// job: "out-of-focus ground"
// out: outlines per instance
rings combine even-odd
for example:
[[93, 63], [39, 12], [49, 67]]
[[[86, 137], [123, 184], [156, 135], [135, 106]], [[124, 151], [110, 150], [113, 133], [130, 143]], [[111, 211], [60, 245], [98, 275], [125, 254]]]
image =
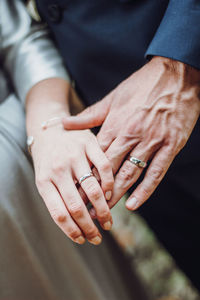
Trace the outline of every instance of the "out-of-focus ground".
[[132, 266], [145, 286], [152, 300], [200, 300], [200, 296], [183, 273], [179, 270], [170, 256], [157, 241], [152, 231], [147, 226], [143, 219], [135, 213], [132, 213], [127, 210], [124, 205], [124, 198], [112, 210], [114, 223], [113, 228], [113, 233], [126, 254], [131, 258]]

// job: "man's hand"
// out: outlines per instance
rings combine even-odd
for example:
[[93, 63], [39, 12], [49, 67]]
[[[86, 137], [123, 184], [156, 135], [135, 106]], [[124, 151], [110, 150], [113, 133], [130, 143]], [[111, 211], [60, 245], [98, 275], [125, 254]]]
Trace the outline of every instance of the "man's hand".
[[63, 122], [65, 129], [84, 129], [102, 125], [101, 129], [98, 135], [98, 141], [101, 147], [105, 152], [112, 164], [113, 170], [116, 175], [115, 180], [113, 195], [109, 203], [110, 207], [114, 206], [126, 192], [138, 179], [142, 173], [142, 169], [125, 159], [128, 154], [147, 162], [151, 160], [144, 178], [142, 182], [138, 185], [126, 203], [126, 207], [131, 210], [136, 209], [147, 200], [159, 184], [164, 176], [175, 157], [184, 146], [188, 139], [198, 119], [200, 111], [200, 71], [182, 63], [166, 58], [158, 57], [154, 57], [150, 62], [123, 82], [114, 90], [100, 102], [88, 108], [76, 117], [68, 117]]

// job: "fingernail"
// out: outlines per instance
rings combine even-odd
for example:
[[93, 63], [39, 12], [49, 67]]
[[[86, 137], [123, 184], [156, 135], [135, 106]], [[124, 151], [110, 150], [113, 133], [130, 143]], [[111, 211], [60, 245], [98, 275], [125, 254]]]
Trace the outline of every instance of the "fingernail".
[[126, 207], [131, 210], [133, 210], [137, 208], [138, 204], [138, 202], [136, 198], [134, 197], [129, 199], [128, 199], [126, 203]]
[[105, 194], [106, 200], [109, 201], [111, 199], [112, 193], [111, 191], [107, 191]]
[[81, 244], [85, 243], [85, 238], [82, 236], [81, 236], [75, 239], [75, 241], [76, 243]]
[[99, 245], [102, 241], [102, 239], [98, 236], [96, 236], [96, 237], [90, 240], [88, 240], [89, 242], [95, 245]]
[[103, 224], [103, 228], [106, 230], [110, 230], [112, 227], [112, 225], [110, 221], [108, 221]]
[[96, 212], [94, 208], [91, 208], [89, 212], [92, 218], [95, 218], [96, 216]]

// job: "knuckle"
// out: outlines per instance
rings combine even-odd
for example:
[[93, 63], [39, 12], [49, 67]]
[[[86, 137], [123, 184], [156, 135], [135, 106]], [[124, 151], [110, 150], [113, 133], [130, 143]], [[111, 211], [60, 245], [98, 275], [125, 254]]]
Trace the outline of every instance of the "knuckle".
[[79, 218], [83, 217], [83, 209], [81, 204], [77, 202], [76, 202], [69, 204], [69, 207], [68, 207], [70, 214], [77, 218]]
[[75, 165], [77, 163], [77, 159], [78, 155], [76, 155], [75, 153], [69, 157], [69, 162], [72, 164], [70, 165]]
[[118, 177], [120, 180], [124, 182], [124, 181], [128, 181], [132, 180], [133, 176], [133, 169], [134, 169], [132, 165], [130, 164], [128, 165], [127, 163], [125, 164], [124, 165], [119, 172]]
[[167, 140], [166, 146], [166, 150], [169, 152], [167, 153], [171, 153], [177, 146], [177, 141], [178, 137], [173, 137], [175, 136], [171, 137]]
[[85, 233], [88, 239], [90, 239], [97, 236], [98, 235], [98, 231], [95, 226], [88, 226], [86, 230], [85, 229]]
[[164, 149], [165, 157], [166, 155], [169, 159], [174, 156], [176, 151], [177, 145], [177, 140], [175, 141], [170, 140], [166, 140], [164, 146], [163, 151]]
[[152, 138], [151, 137], [147, 137], [143, 142], [143, 148], [146, 149], [146, 152], [153, 153], [159, 148], [163, 141], [164, 140], [160, 137], [156, 137]]
[[89, 185], [87, 189], [87, 194], [89, 199], [98, 200], [100, 197], [101, 199], [102, 193], [99, 187], [98, 186], [90, 185]]
[[179, 151], [183, 148], [184, 148], [184, 147], [187, 142], [188, 138], [187, 134], [186, 134], [183, 132], [175, 134], [171, 134], [171, 136], [169, 138], [168, 145], [169, 145], [168, 149], [169, 154], [173, 155], [173, 154], [177, 155]]
[[58, 163], [58, 162], [54, 164], [53, 164], [51, 168], [52, 174], [59, 176], [64, 173], [65, 169], [64, 165]]
[[105, 191], [110, 190], [113, 188], [114, 183], [114, 179], [110, 179], [112, 180], [108, 180], [102, 183], [104, 190], [107, 190]]
[[132, 123], [128, 124], [126, 133], [126, 137], [129, 141], [129, 139], [134, 139], [132, 138], [136, 139], [141, 138], [141, 137], [143, 134], [143, 130], [141, 124], [141, 122], [130, 122]]
[[54, 221], [58, 224], [66, 222], [67, 217], [65, 213], [58, 210], [59, 209], [54, 208], [52, 209], [50, 209], [50, 213]]
[[102, 162], [101, 168], [100, 166], [101, 171], [106, 172], [104, 173], [110, 172], [111, 168], [112, 170], [111, 163], [107, 160], [103, 161], [105, 162]]
[[150, 176], [153, 182], [161, 181], [159, 180], [161, 179], [163, 172], [164, 174], [164, 168], [160, 166], [156, 166], [152, 167], [150, 174]]
[[147, 199], [151, 193], [152, 189], [152, 184], [151, 186], [146, 184], [147, 185], [143, 185], [140, 190], [141, 193], [145, 200], [146, 199]]
[[168, 147], [166, 151], [166, 154], [169, 159], [170, 160], [173, 156], [174, 158], [174, 156], [176, 152], [177, 147], [175, 144], [174, 147]]
[[110, 211], [109, 210], [105, 208], [106, 209], [102, 209], [98, 214], [98, 209], [97, 211], [98, 219], [99, 217], [100, 221], [102, 220], [106, 220], [110, 218]]
[[80, 236], [81, 232], [80, 234], [79, 230], [76, 229], [74, 225], [74, 227], [70, 226], [72, 227], [68, 228], [68, 235], [71, 239], [75, 239]]

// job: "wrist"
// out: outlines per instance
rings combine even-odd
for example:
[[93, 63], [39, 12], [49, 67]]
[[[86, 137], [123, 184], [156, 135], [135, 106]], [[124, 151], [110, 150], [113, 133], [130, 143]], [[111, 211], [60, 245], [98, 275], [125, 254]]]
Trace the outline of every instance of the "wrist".
[[26, 125], [27, 135], [30, 136], [35, 136], [46, 130], [51, 129], [58, 127], [62, 127], [62, 122], [63, 118], [69, 116], [69, 113], [67, 112], [62, 109], [52, 109], [52, 107], [48, 106], [49, 107], [44, 106], [46, 107], [41, 107], [41, 109], [37, 111], [37, 114], [30, 114], [32, 113], [27, 114], [26, 119]]
[[182, 62], [165, 57], [158, 56], [154, 56], [150, 62], [148, 63], [151, 64], [151, 69], [156, 70], [154, 69], [160, 70], [166, 75], [167, 75], [172, 79], [176, 86], [177, 90], [180, 90], [180, 92], [184, 92], [188, 91], [192, 89], [194, 94], [197, 98], [199, 101], [200, 99], [200, 70], [196, 69], [193, 67]]
[[26, 105], [26, 119], [27, 131], [28, 135], [35, 135], [41, 128], [42, 123], [50, 119], [57, 117], [68, 116], [70, 115], [69, 110], [68, 98], [69, 92], [69, 84], [65, 80], [56, 78], [58, 79], [48, 79], [41, 82], [35, 85], [30, 91], [27, 96]]
[[54, 138], [60, 134], [63, 130], [63, 127], [60, 120], [60, 123], [54, 124], [52, 128], [48, 128], [48, 130], [42, 128], [42, 126], [38, 127], [40, 128], [34, 128], [36, 129], [29, 132], [32, 133], [27, 136], [27, 146], [28, 150], [32, 157], [34, 157], [34, 151], [35, 145], [37, 149], [37, 144], [43, 145], [41, 144], [45, 143], [43, 144], [49, 144], [47, 143], [48, 139], [52, 144], [52, 140], [54, 144]]
[[150, 62], [148, 63], [152, 63], [154, 68], [156, 67], [159, 68], [164, 68], [167, 73], [169, 72], [173, 76], [178, 80], [182, 79], [185, 86], [185, 87], [190, 85], [195, 86], [200, 87], [200, 70], [196, 69], [193, 67], [180, 61], [174, 60], [170, 58], [158, 56], [154, 56]]

